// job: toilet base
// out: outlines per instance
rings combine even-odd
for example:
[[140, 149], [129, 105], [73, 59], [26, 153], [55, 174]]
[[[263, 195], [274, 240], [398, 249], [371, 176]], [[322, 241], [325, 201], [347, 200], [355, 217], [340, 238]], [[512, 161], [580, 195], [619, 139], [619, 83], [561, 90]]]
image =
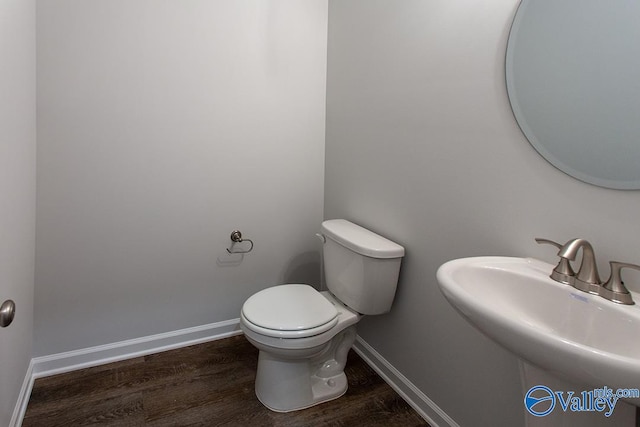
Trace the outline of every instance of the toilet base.
[[293, 359], [260, 350], [255, 385], [255, 393], [262, 404], [271, 410], [277, 412], [289, 412], [303, 409], [341, 397], [347, 391], [348, 382], [343, 370], [346, 363], [346, 356], [355, 339], [355, 326], [351, 326], [340, 333], [318, 354], [309, 358]]
[[275, 412], [290, 412], [305, 409], [326, 402], [336, 399], [345, 394], [348, 388], [346, 375], [342, 373], [330, 378], [321, 378], [314, 376], [309, 378], [309, 383], [304, 386], [311, 392], [309, 393], [274, 395], [272, 387], [265, 390], [259, 387], [258, 382], [256, 382], [256, 395], [259, 401], [267, 408]]

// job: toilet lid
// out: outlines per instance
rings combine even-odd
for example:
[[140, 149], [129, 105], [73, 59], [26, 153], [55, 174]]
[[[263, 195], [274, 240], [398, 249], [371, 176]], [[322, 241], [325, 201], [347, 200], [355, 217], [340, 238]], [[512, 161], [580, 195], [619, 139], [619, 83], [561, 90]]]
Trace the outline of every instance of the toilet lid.
[[259, 333], [271, 336], [286, 338], [305, 337], [319, 334], [332, 328], [337, 322], [338, 311], [335, 306], [309, 285], [295, 284], [289, 284], [268, 288], [253, 295], [244, 303], [242, 310], [242, 317], [249, 322], [246, 326]]

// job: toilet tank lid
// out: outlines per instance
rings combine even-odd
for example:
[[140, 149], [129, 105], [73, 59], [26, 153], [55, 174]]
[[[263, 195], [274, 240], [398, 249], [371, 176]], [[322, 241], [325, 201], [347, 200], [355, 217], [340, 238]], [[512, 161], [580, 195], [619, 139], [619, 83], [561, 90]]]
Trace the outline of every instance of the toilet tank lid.
[[404, 256], [404, 248], [396, 243], [389, 240], [358, 225], [343, 219], [333, 219], [322, 222], [321, 233], [326, 237], [330, 238], [349, 249], [362, 255], [374, 258], [399, 258]]

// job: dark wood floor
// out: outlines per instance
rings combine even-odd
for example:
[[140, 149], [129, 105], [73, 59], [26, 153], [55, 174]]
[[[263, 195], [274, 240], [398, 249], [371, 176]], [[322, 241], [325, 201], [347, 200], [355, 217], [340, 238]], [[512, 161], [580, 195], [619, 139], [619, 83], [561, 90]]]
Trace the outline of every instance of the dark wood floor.
[[257, 363], [257, 351], [242, 335], [221, 340], [36, 380], [22, 426], [71, 427], [93, 425], [124, 426], [407, 426], [429, 425], [367, 365], [351, 350], [346, 371], [350, 388], [343, 397], [308, 409], [285, 414], [272, 412], [261, 405], [254, 393], [254, 382]]

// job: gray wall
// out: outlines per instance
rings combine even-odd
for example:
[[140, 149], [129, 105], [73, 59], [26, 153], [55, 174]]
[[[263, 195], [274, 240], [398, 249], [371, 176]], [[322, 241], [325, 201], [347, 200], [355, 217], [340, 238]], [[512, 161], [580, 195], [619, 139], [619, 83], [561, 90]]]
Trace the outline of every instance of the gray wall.
[[5, 0], [0, 3], [0, 256], [0, 304], [7, 299], [13, 299], [16, 304], [16, 315], [12, 324], [0, 331], [0, 425], [5, 426], [9, 424], [31, 357], [33, 330], [33, 306], [35, 233], [36, 170], [35, 43], [35, 0]]
[[462, 426], [523, 425], [524, 417], [516, 359], [468, 325], [448, 304], [438, 290], [435, 275], [437, 267], [449, 259], [479, 255], [532, 256], [553, 262], [553, 248], [535, 245], [536, 235], [564, 241], [580, 235], [594, 243], [603, 277], [608, 274], [607, 259], [640, 262], [638, 214], [640, 210], [640, 193], [602, 189], [577, 181], [552, 167], [536, 153], [520, 132], [510, 110], [504, 82], [504, 57], [508, 31], [518, 1], [433, 0], [344, 0], [330, 2], [329, 19], [325, 193], [325, 218], [345, 217], [403, 244], [407, 249], [394, 308], [389, 315], [363, 318], [358, 333]]
[[[639, 193], [605, 190], [570, 179], [539, 157], [520, 133], [511, 113], [504, 87], [504, 47], [517, 1], [431, 0], [342, 0], [330, 2], [328, 76], [324, 74], [327, 49], [327, 1], [188, 1], [119, 0], [92, 2], [77, 0], [38, 1], [38, 190], [36, 276], [36, 356], [235, 318], [244, 299], [257, 290], [284, 281], [317, 281], [318, 246], [313, 236], [322, 218], [324, 190], [324, 218], [348, 218], [403, 244], [407, 249], [394, 310], [388, 315], [365, 318], [358, 327], [361, 335], [461, 425], [522, 425], [523, 419], [517, 360], [464, 322], [440, 295], [434, 276], [438, 266], [449, 259], [477, 255], [535, 256], [552, 262], [552, 250], [534, 244], [535, 235], [563, 240], [580, 235], [594, 242], [604, 275], [608, 258], [639, 262], [637, 215], [640, 205]], [[18, 187], [3, 192], [21, 199], [14, 241], [27, 242], [19, 251], [24, 299], [29, 304], [29, 234], [32, 167], [33, 116], [28, 111], [17, 116], [28, 124], [14, 135], [28, 144], [9, 146], [19, 154]], [[254, 252], [241, 259], [225, 255], [229, 232], [238, 227], [257, 243]], [[26, 81], [17, 99], [29, 107], [29, 58], [17, 70]], [[20, 17], [28, 15], [29, 2], [12, 0], [1, 8], [3, 15], [20, 2]], [[0, 372], [26, 367], [26, 360], [1, 361]], [[2, 85], [15, 75], [3, 68]], [[15, 46], [31, 43], [28, 33]], [[325, 93], [327, 100], [325, 162]], [[29, 354], [25, 343], [19, 354]]]
[[[108, 1], [58, 0], [38, 2], [37, 20], [38, 87], [38, 183], [35, 356], [39, 356], [236, 318], [243, 301], [256, 290], [287, 281], [318, 282], [319, 247], [315, 235], [323, 216], [327, 1], [199, 0], [160, 2], [153, 0], [118, 0]], [[256, 244], [254, 251], [243, 258], [226, 254], [230, 232], [237, 227]]]

